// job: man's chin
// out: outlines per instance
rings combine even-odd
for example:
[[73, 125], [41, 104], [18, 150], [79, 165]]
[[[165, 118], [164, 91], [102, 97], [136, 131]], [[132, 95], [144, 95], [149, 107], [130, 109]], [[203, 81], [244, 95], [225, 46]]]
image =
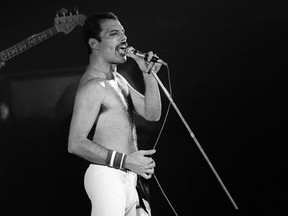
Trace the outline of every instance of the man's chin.
[[127, 61], [127, 57], [125, 56], [124, 56], [120, 58], [118, 63], [121, 64], [126, 62]]
[[127, 60], [127, 58], [124, 58], [116, 61], [110, 62], [113, 64], [117, 65], [118, 64], [122, 64], [126, 62]]

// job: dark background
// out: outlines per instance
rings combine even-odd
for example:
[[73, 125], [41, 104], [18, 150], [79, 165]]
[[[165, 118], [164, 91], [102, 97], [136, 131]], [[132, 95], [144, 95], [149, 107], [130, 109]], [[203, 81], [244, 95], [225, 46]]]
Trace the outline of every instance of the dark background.
[[[151, 50], [155, 52], [169, 64], [174, 100], [240, 209], [236, 211], [223, 190], [175, 111], [172, 107], [157, 147], [157, 153], [154, 157], [157, 163], [156, 176], [178, 215], [287, 215], [287, 161], [287, 93], [288, 21], [287, 0], [249, 0], [233, 1], [229, 0], [159, 1], [128, 0], [116, 1], [103, 0], [93, 1], [61, 0], [55, 1], [23, 0], [21, 1], [1, 1], [0, 38], [0, 50], [2, 51], [35, 34], [43, 31], [53, 26], [56, 11], [64, 7], [68, 9], [78, 6], [81, 14], [90, 15], [99, 11], [107, 10], [115, 12], [126, 30], [129, 44], [144, 52]], [[10, 113], [7, 119], [0, 119], [0, 215], [56, 215], [90, 215], [90, 203], [83, 186], [83, 176], [88, 162], [67, 153], [67, 141], [69, 121], [77, 82], [87, 63], [86, 49], [82, 42], [81, 27], [77, 27], [69, 34], [60, 33], [6, 62], [6, 66], [0, 69], [0, 101], [9, 107]], [[163, 93], [163, 117], [159, 123], [149, 123], [141, 120], [137, 121], [140, 145], [149, 148], [153, 146], [161, 126], [169, 102]], [[153, 216], [174, 215], [157, 185], [152, 178], [149, 182]], [[133, 61], [129, 61], [118, 69], [141, 91], [141, 76]], [[163, 67], [158, 76], [168, 88], [167, 70]]]

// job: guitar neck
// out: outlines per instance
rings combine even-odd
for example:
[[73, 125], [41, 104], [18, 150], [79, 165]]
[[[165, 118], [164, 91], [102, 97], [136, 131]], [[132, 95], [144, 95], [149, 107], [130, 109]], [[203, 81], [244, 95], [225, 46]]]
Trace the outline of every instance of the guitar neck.
[[53, 36], [59, 32], [55, 26], [53, 27], [48, 29], [44, 31], [34, 35], [11, 47], [7, 49], [0, 52], [0, 59], [2, 59], [2, 61], [6, 61], [16, 56], [38, 44], [43, 41]]

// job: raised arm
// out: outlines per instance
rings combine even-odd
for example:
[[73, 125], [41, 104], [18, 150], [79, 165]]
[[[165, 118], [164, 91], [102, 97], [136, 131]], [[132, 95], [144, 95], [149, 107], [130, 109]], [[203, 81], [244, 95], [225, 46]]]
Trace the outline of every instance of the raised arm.
[[150, 50], [148, 53], [148, 57], [147, 61], [133, 54], [128, 54], [128, 56], [134, 59], [137, 63], [139, 67], [142, 72], [145, 86], [145, 91], [144, 96], [138, 92], [128, 84], [135, 111], [146, 119], [150, 121], [158, 121], [161, 116], [161, 101], [159, 89], [158, 84], [151, 72], [157, 73], [161, 69], [161, 64], [157, 63], [149, 62], [154, 55]]

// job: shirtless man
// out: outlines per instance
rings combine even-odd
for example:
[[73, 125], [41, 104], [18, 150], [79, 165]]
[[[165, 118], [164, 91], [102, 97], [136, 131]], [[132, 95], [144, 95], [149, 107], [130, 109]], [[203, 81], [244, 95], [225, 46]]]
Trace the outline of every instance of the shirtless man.
[[[150, 61], [154, 55], [150, 50], [147, 61], [131, 53], [126, 53], [127, 39], [124, 29], [116, 16], [110, 12], [97, 14], [86, 19], [83, 29], [84, 40], [87, 44], [89, 56], [89, 64], [80, 81], [76, 95], [73, 113], [71, 121], [68, 144], [68, 151], [91, 162], [85, 174], [84, 181], [85, 189], [91, 201], [92, 207], [91, 216], [126, 216], [147, 215], [144, 211], [138, 212], [139, 201], [136, 189], [137, 174], [149, 180], [154, 172], [155, 162], [151, 157], [156, 150], [138, 150], [136, 132], [131, 113], [135, 112], [150, 121], [158, 121], [161, 115], [161, 100], [157, 82], [150, 71], [157, 73], [162, 65]], [[142, 72], [145, 85], [145, 95], [141, 94], [131, 87], [125, 79], [117, 71], [117, 64], [126, 63], [127, 56], [134, 59]], [[95, 123], [96, 127], [92, 140], [86, 138]]]

